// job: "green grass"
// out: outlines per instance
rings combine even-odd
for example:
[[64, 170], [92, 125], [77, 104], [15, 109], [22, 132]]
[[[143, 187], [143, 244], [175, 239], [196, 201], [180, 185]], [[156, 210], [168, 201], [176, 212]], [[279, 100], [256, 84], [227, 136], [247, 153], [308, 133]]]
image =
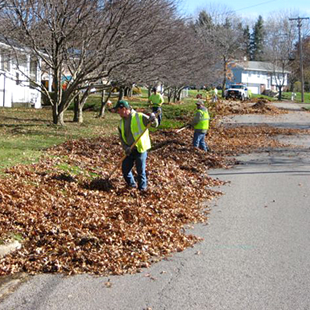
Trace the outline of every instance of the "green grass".
[[[189, 91], [189, 97], [184, 99], [181, 104], [175, 104], [173, 103], [169, 104], [165, 104], [162, 106], [163, 114], [163, 120], [159, 128], [165, 129], [174, 128], [178, 128], [184, 125], [189, 117], [193, 117], [192, 116], [196, 107], [194, 103], [195, 103], [197, 91]], [[145, 109], [146, 113], [151, 112], [151, 110], [148, 105], [147, 100], [148, 96], [147, 89], [142, 89], [142, 96], [134, 96], [128, 99], [131, 106], [135, 109]], [[101, 100], [99, 95], [92, 95], [88, 100], [85, 105], [85, 107], [90, 107], [94, 111], [99, 111], [100, 107], [100, 100]], [[115, 104], [117, 100], [117, 97], [112, 97], [111, 101]], [[167, 98], [165, 96], [165, 102], [167, 102]]]
[[39, 157], [43, 154], [46, 148], [59, 144], [67, 140], [100, 136], [106, 134], [112, 134], [116, 133], [115, 129], [118, 122], [118, 115], [110, 113], [106, 113], [106, 117], [103, 119], [96, 118], [97, 113], [93, 111], [84, 113], [84, 124], [72, 123], [73, 116], [73, 112], [68, 110], [65, 114], [65, 118], [66, 126], [62, 127], [56, 126], [52, 124], [52, 113], [50, 108], [44, 108], [39, 110], [23, 108], [0, 108], [0, 172], [7, 167], [15, 165], [19, 163], [27, 164], [37, 161]]
[[[291, 100], [291, 98], [292, 92], [282, 92], [282, 100]], [[260, 95], [253, 95], [253, 97], [261, 97], [269, 99], [273, 101], [277, 101], [278, 100], [277, 97], [271, 97]], [[305, 92], [304, 95], [304, 103], [310, 103], [310, 93]], [[300, 103], [301, 101], [301, 94], [302, 93], [298, 92], [296, 94], [295, 102]]]
[[268, 100], [272, 101], [276, 101], [279, 99], [272, 97], [260, 94], [252, 94], [251, 97], [252, 98], [268, 99]]
[[[304, 103], [310, 103], [310, 94], [309, 92], [305, 92], [304, 95]], [[291, 100], [291, 94], [293, 93], [289, 92], [284, 92], [283, 95], [283, 99], [287, 100]], [[301, 94], [302, 93], [298, 92], [296, 94], [295, 102], [301, 102]]]
[[1, 236], [0, 241], [0, 245], [2, 245], [8, 242], [15, 241], [13, 240], [20, 242], [20, 244], [23, 240], [23, 236], [22, 238], [21, 234], [17, 233], [10, 232], [10, 233], [4, 236]]

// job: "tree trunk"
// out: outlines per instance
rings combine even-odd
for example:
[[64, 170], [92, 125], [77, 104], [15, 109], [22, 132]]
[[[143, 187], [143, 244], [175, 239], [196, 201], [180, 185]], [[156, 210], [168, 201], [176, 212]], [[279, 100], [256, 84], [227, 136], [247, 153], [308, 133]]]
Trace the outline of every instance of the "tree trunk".
[[171, 89], [168, 89], [167, 94], [168, 103], [172, 102], [171, 101], [171, 98], [172, 94]]
[[278, 100], [281, 101], [282, 99], [282, 86], [278, 86], [279, 90]]
[[178, 88], [177, 95], [177, 100], [180, 101], [181, 99], [181, 95], [183, 88], [182, 86], [179, 90]]
[[132, 88], [130, 87], [125, 87], [124, 90], [124, 96], [131, 97], [132, 95]]
[[82, 108], [83, 108], [80, 101], [80, 98], [79, 93], [74, 99], [74, 115], [73, 122], [82, 123], [83, 123], [83, 113]]
[[175, 103], [176, 102], [177, 92], [177, 90], [175, 86], [173, 89], [173, 102]]
[[112, 88], [110, 88], [108, 94], [107, 98], [105, 100], [105, 90], [102, 91], [101, 96], [101, 105], [100, 110], [98, 116], [98, 118], [103, 118], [105, 114], [105, 112], [106, 104], [110, 97], [111, 96]]
[[227, 62], [225, 58], [224, 59], [224, 72], [223, 76], [222, 91], [222, 98], [224, 98], [225, 94], [224, 96], [226, 86], [227, 76]]
[[123, 99], [124, 93], [124, 89], [125, 88], [121, 87], [119, 89], [119, 98], [117, 99], [122, 100]]
[[57, 123], [56, 124], [60, 126], [65, 126], [64, 119], [64, 111], [61, 111], [58, 115], [57, 119]]
[[57, 124], [58, 120], [58, 107], [55, 103], [52, 107], [53, 119], [53, 123], [56, 124]]
[[59, 110], [59, 106], [57, 105], [53, 105], [52, 108], [53, 118], [53, 122], [55, 125], [64, 126], [65, 126], [64, 119], [64, 111], [63, 109], [60, 113]]
[[132, 97], [133, 89], [134, 88], [130, 87], [128, 89], [128, 94], [127, 95], [128, 97]]
[[79, 95], [77, 95], [74, 99], [74, 113], [73, 122], [78, 122], [79, 101]]
[[73, 100], [74, 100], [74, 115], [73, 122], [83, 123], [83, 108], [88, 98], [90, 91], [91, 85], [82, 95], [82, 97], [80, 97], [80, 93], [76, 94], [76, 95]]

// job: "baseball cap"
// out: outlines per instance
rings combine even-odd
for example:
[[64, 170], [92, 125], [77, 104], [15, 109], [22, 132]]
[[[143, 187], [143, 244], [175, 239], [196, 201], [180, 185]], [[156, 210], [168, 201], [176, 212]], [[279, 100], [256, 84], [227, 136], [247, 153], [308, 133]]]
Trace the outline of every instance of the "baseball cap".
[[128, 109], [130, 109], [130, 107], [129, 103], [125, 100], [119, 100], [119, 102], [118, 100], [116, 104], [113, 109], [113, 110], [117, 110], [118, 108], [122, 108], [124, 107]]

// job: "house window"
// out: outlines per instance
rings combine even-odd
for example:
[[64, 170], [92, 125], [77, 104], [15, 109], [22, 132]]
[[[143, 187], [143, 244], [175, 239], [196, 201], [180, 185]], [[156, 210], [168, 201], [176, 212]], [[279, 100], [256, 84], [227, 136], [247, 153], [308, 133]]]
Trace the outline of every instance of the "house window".
[[9, 71], [10, 71], [10, 54], [9, 52], [5, 50], [1, 50], [0, 52], [1, 60], [0, 66], [2, 70]]

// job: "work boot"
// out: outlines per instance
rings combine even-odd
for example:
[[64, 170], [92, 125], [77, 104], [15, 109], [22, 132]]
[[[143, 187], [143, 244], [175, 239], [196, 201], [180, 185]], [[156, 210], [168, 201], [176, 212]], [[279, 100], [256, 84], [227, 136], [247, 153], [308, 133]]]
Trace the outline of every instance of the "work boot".
[[149, 194], [149, 190], [146, 188], [142, 189], [139, 189], [140, 194], [143, 196], [147, 196]]
[[136, 189], [137, 188], [136, 184], [126, 184], [126, 188], [129, 189]]

